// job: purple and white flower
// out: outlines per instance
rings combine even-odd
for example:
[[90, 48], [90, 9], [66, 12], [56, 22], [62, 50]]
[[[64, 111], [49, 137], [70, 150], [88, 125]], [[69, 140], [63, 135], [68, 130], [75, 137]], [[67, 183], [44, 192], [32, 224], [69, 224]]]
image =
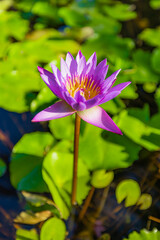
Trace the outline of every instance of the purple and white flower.
[[67, 53], [65, 62], [62, 58], [61, 61], [61, 71], [54, 65], [52, 65], [53, 74], [50, 72], [40, 67], [38, 69], [43, 80], [54, 94], [61, 100], [40, 112], [33, 118], [32, 122], [46, 121], [50, 120], [65, 117], [77, 113], [81, 119], [91, 124], [101, 128], [118, 134], [122, 134], [121, 130], [119, 129], [107, 113], [100, 107], [98, 105], [102, 104], [112, 99], [121, 93], [121, 91], [132, 82], [127, 82], [119, 84], [113, 87], [113, 85], [120, 70], [116, 71], [112, 75], [105, 79], [108, 69], [108, 65], [106, 65], [106, 58], [97, 65], [97, 58], [95, 52], [87, 62], [80, 50], [74, 60], [73, 56], [69, 53]]

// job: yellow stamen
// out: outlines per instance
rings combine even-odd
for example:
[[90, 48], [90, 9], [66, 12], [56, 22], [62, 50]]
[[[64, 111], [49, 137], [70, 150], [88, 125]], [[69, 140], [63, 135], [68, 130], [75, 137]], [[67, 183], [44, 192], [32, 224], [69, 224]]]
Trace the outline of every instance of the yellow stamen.
[[86, 100], [88, 100], [94, 97], [100, 93], [100, 88], [95, 82], [91, 76], [91, 78], [87, 78], [89, 77], [87, 76], [78, 77], [80, 76], [75, 76], [71, 79], [70, 77], [67, 78], [66, 85], [67, 90], [72, 97], [74, 97], [77, 92], [80, 91], [81, 96], [85, 97]]

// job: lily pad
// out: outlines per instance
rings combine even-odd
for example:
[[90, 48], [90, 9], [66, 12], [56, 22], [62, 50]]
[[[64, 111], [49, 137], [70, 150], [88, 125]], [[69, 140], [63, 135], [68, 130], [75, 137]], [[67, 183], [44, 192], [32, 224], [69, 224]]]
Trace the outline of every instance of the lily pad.
[[18, 229], [16, 232], [16, 240], [39, 240], [39, 237], [35, 229], [28, 230], [22, 229]]
[[160, 231], [159, 231], [155, 228], [151, 231], [149, 231], [145, 229], [141, 230], [140, 233], [139, 233], [135, 231], [131, 233], [130, 233], [128, 238], [124, 238], [123, 240], [159, 240], [160, 238]]
[[72, 116], [67, 117], [63, 118], [56, 120], [58, 119], [53, 120], [49, 122], [49, 127], [51, 131], [55, 137], [55, 138], [60, 139], [68, 139], [73, 140], [74, 134], [74, 121]]
[[152, 54], [151, 63], [153, 68], [155, 72], [160, 73], [160, 67], [159, 69], [160, 63], [160, 48], [158, 48], [154, 50]]
[[125, 207], [128, 207], [136, 204], [140, 196], [141, 192], [139, 185], [137, 182], [131, 179], [126, 179], [128, 180], [124, 180], [119, 183], [116, 189], [116, 194], [117, 202], [120, 203], [124, 200], [125, 200], [124, 205], [125, 203]]
[[160, 45], [159, 39], [160, 37], [160, 30], [159, 28], [155, 29], [148, 28], [146, 29], [141, 33], [139, 34], [139, 38], [144, 41], [148, 44], [155, 47], [159, 47]]
[[160, 0], [150, 0], [150, 6], [154, 9], [160, 9]]
[[19, 190], [25, 190], [30, 191], [41, 192], [48, 191], [48, 189], [45, 183], [42, 178], [42, 174], [41, 172], [43, 159], [49, 150], [51, 145], [52, 145], [54, 140], [53, 136], [49, 133], [48, 133], [34, 132], [36, 133], [25, 134], [20, 140], [14, 147], [12, 151], [10, 167], [10, 177], [12, 185]]
[[151, 195], [147, 193], [143, 193], [140, 197], [137, 203], [138, 206], [139, 204], [139, 209], [141, 210], [145, 210], [149, 208], [150, 208], [150, 207], [152, 203], [152, 196]]
[[118, 117], [114, 119], [120, 128], [126, 135], [129, 138], [136, 143], [142, 146], [151, 151], [155, 151], [159, 149], [159, 140], [157, 139], [160, 139], [160, 131], [159, 129], [155, 127], [151, 127], [138, 119], [134, 117], [130, 116], [126, 110], [123, 110], [119, 116], [120, 117]]
[[[29, 25], [28, 21], [25, 20], [21, 18], [19, 13], [15, 11], [3, 11], [5, 12], [1, 12], [0, 17], [0, 26], [1, 32], [0, 39], [6, 39], [11, 36], [18, 40], [20, 40], [24, 39], [25, 36], [29, 29]], [[18, 32], [17, 30], [18, 28]]]
[[110, 5], [104, 7], [104, 11], [111, 17], [121, 21], [125, 21], [130, 20], [136, 18], [137, 15], [136, 12], [132, 11], [134, 10], [134, 6], [132, 5], [125, 4], [119, 3], [116, 4], [112, 6], [108, 6]]
[[114, 173], [113, 171], [107, 172], [104, 170], [96, 170], [98, 171], [94, 171], [91, 179], [91, 185], [95, 187], [96, 188], [104, 188], [108, 186], [113, 181], [114, 177]]
[[66, 231], [66, 227], [63, 221], [60, 219], [53, 217], [55, 218], [51, 218], [44, 223], [41, 230], [40, 236], [40, 240], [50, 240], [52, 239], [63, 240], [65, 239]]
[[[102, 138], [101, 133], [102, 135], [102, 130], [92, 125], [88, 124], [86, 124], [83, 136], [80, 138], [79, 155], [88, 167], [91, 170], [106, 169], [107, 171], [115, 169], [128, 167], [130, 165], [137, 159], [138, 159], [138, 153], [141, 148], [141, 147], [134, 143], [130, 140], [124, 136], [119, 136], [115, 134], [105, 131], [103, 133], [104, 138]], [[94, 136], [94, 140], [92, 137], [90, 136]]]
[[[69, 214], [69, 210], [71, 205], [70, 203], [72, 182], [73, 173], [73, 154], [72, 154], [68, 152], [59, 152], [54, 150], [54, 147], [46, 157], [43, 164], [43, 170], [42, 168], [43, 177], [49, 188], [52, 195], [54, 201], [60, 210], [61, 214], [64, 219], [68, 218]], [[87, 168], [81, 160], [82, 159], [79, 159], [78, 166], [78, 179], [77, 192], [76, 199], [78, 203], [78, 204], [82, 204], [83, 199], [86, 197], [90, 188], [90, 187], [86, 185], [90, 178], [88, 169]]]
[[135, 51], [133, 55], [133, 59], [135, 63], [134, 73], [131, 76], [132, 80], [136, 83], [142, 84], [146, 82], [156, 82], [156, 84], [159, 80], [159, 76], [155, 73], [151, 67], [151, 53], [149, 52], [138, 49], [138, 50]]

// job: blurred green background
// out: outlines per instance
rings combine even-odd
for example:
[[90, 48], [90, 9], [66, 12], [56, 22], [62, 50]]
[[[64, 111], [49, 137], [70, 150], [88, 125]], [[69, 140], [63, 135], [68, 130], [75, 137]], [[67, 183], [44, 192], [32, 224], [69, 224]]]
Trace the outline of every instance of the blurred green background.
[[[87, 196], [90, 187], [87, 183], [91, 181], [90, 172], [100, 170], [112, 170], [129, 167], [135, 160], [159, 153], [160, 145], [160, 15], [160, 0], [127, 0], [123, 1], [107, 0], [42, 0], [1, 0], [0, 5], [0, 108], [6, 110], [8, 114], [12, 112], [22, 114], [30, 112], [29, 122], [37, 112], [54, 103], [57, 99], [45, 85], [39, 75], [37, 66], [41, 66], [51, 71], [50, 62], [60, 68], [60, 58], [65, 56], [68, 51], [75, 57], [80, 48], [87, 60], [93, 52], [97, 52], [98, 63], [106, 57], [109, 65], [108, 76], [118, 69], [122, 69], [115, 84], [128, 81], [133, 82], [117, 97], [101, 106], [111, 115], [124, 134], [122, 137], [115, 134], [103, 131], [88, 124], [82, 123], [80, 143], [80, 165], [78, 199], [78, 203], [82, 204], [83, 199]], [[37, 192], [51, 192], [53, 199], [57, 196], [55, 201], [57, 205], [61, 202], [62, 217], [67, 218], [69, 214], [69, 206], [71, 186], [72, 149], [74, 116], [62, 119], [50, 121], [49, 125], [45, 123], [36, 125], [40, 132], [27, 134], [23, 136], [17, 144], [8, 144], [13, 148], [11, 158], [9, 153], [7, 159], [0, 159], [0, 175], [4, 176], [6, 169], [6, 163], [9, 170], [11, 183], [15, 189]], [[53, 175], [54, 184], [59, 190], [59, 196], [53, 189], [47, 174], [52, 174], [55, 169], [57, 174]], [[54, 166], [49, 165], [55, 158], [54, 152], [60, 163]], [[10, 143], [3, 134], [0, 130], [0, 141]], [[68, 168], [68, 175], [64, 177], [63, 170]], [[1, 123], [6, 120], [1, 116]], [[3, 150], [0, 156], [3, 158]], [[95, 140], [90, 136], [95, 136]]]

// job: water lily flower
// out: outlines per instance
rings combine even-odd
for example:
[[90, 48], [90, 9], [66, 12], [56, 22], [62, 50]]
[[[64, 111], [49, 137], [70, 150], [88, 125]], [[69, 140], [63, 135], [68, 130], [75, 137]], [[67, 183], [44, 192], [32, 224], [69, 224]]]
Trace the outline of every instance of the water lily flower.
[[32, 122], [46, 121], [60, 118], [68, 116], [77, 113], [81, 119], [91, 124], [101, 128], [118, 134], [122, 134], [121, 130], [118, 128], [111, 118], [99, 105], [104, 103], [112, 99], [122, 92], [121, 91], [132, 82], [127, 82], [119, 84], [113, 87], [113, 85], [120, 70], [116, 71], [112, 75], [105, 79], [108, 69], [108, 65], [106, 65], [106, 58], [97, 65], [97, 58], [95, 52], [87, 62], [81, 51], [79, 51], [75, 60], [72, 55], [68, 52], [66, 56], [66, 62], [61, 58], [61, 71], [54, 65], [52, 64], [53, 73], [50, 72], [40, 67], [38, 69], [43, 80], [54, 94], [61, 100], [40, 112], [33, 118]]

